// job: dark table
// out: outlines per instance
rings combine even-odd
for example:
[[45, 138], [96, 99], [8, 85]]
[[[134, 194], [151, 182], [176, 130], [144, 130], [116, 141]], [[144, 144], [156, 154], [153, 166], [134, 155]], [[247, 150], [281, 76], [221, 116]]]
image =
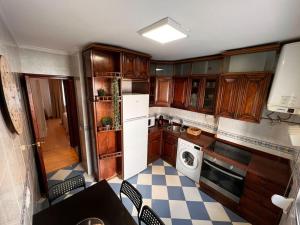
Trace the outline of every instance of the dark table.
[[100, 182], [52, 206], [38, 213], [33, 216], [33, 225], [76, 225], [80, 221], [88, 217], [96, 217], [100, 219], [107, 225], [137, 225], [133, 218], [129, 213], [107, 182], [104, 180]]

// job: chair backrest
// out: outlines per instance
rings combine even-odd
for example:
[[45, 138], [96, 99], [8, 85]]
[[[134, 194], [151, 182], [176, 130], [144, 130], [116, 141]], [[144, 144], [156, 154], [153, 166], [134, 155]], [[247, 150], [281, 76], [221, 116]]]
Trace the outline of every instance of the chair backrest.
[[144, 205], [142, 209], [142, 211], [138, 220], [143, 222], [147, 225], [165, 225], [164, 223], [159, 217], [149, 206], [145, 205]]
[[120, 192], [120, 197], [121, 201], [122, 199], [121, 193], [125, 194], [132, 202], [135, 206], [139, 214], [142, 204], [142, 196], [138, 190], [132, 185], [128, 182], [124, 180], [121, 185]]
[[48, 192], [48, 198], [50, 205], [56, 199], [71, 191], [81, 187], [86, 188], [85, 180], [83, 175], [80, 175], [67, 179], [64, 181], [51, 187]]

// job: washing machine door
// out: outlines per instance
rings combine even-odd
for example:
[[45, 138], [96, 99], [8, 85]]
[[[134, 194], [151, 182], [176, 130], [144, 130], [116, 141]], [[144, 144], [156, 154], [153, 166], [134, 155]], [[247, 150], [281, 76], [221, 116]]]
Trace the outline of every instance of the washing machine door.
[[186, 149], [182, 149], [184, 150], [181, 150], [179, 157], [182, 164], [187, 168], [192, 169], [196, 169], [198, 165], [198, 160], [197, 155], [193, 152]]

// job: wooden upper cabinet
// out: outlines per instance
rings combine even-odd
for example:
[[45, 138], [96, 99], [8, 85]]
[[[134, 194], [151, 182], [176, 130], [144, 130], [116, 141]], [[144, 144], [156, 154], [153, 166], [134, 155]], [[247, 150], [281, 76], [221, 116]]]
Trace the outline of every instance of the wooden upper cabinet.
[[138, 56], [137, 58], [136, 56], [135, 67], [135, 77], [139, 78], [143, 78], [147, 79], [149, 75], [149, 59], [145, 57]]
[[218, 81], [218, 76], [208, 76], [202, 79], [202, 81], [201, 91], [200, 106], [200, 112], [204, 113], [213, 114], [215, 110], [215, 107], [217, 95]]
[[129, 53], [124, 53], [123, 56], [123, 74], [124, 78], [135, 79], [147, 79], [149, 74], [149, 58]]
[[173, 82], [173, 100], [171, 105], [174, 107], [179, 108], [185, 108], [186, 106], [187, 91], [188, 83], [188, 79], [186, 78], [174, 77]]
[[241, 80], [242, 76], [240, 75], [225, 75], [220, 77], [218, 96], [217, 100], [216, 113], [219, 116], [227, 117], [232, 118], [236, 116], [238, 95], [239, 95], [241, 84]]
[[257, 74], [245, 74], [243, 78], [243, 82], [242, 87], [240, 93], [237, 114], [237, 119], [255, 122], [259, 122], [261, 115], [264, 103], [265, 103], [267, 93], [271, 78], [271, 74], [267, 73], [259, 73]]
[[255, 73], [235, 73], [222, 75], [220, 79], [219, 90], [217, 101], [216, 115], [220, 116], [227, 117], [250, 122], [259, 122], [269, 87], [272, 74], [263, 72]]
[[187, 101], [186, 105], [188, 110], [193, 111], [198, 111], [199, 109], [199, 104], [200, 94], [202, 89], [203, 83], [203, 78], [191, 77], [188, 81], [188, 88]]
[[135, 77], [136, 59], [137, 56], [133, 54], [128, 53], [124, 53], [123, 56], [122, 66], [123, 70], [123, 74], [124, 78], [133, 78]]
[[171, 102], [172, 84], [172, 77], [158, 77], [156, 78], [156, 82], [155, 89], [156, 87], [155, 94], [155, 105], [160, 106], [170, 106]]

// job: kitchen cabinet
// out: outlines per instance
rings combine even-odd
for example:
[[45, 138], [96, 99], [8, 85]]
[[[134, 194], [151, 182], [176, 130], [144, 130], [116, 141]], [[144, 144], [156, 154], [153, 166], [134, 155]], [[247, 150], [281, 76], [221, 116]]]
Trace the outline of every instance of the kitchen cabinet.
[[177, 146], [178, 138], [175, 136], [171, 134], [166, 131], [164, 131], [163, 134], [162, 154], [161, 155], [163, 160], [164, 160], [173, 166], [176, 167], [177, 148]]
[[216, 97], [217, 93], [218, 81], [218, 77], [216, 76], [206, 76], [203, 80], [202, 92], [200, 100], [200, 112], [209, 114], [213, 114], [215, 110]]
[[218, 94], [217, 103], [216, 114], [219, 116], [233, 118], [235, 117], [237, 109], [237, 105], [238, 95], [240, 90], [241, 84], [241, 80], [240, 75], [228, 75], [224, 76], [221, 76], [220, 81]]
[[173, 98], [171, 106], [177, 108], [185, 108], [186, 99], [187, 95], [188, 79], [188, 78], [173, 77]]
[[269, 87], [271, 78], [271, 73], [229, 73], [221, 76], [220, 81], [217, 100], [216, 115], [226, 117], [242, 120], [250, 122], [259, 122], [263, 107]]
[[174, 75], [177, 76], [186, 77], [190, 75], [191, 74], [191, 70], [192, 64], [190, 63], [177, 63], [176, 65], [175, 63], [174, 70]]
[[173, 76], [173, 68], [174, 70], [173, 66], [173, 63], [165, 63], [167, 64], [161, 63], [157, 63], [156, 65], [155, 72], [156, 70], [156, 75], [159, 76]]
[[139, 56], [134, 54], [128, 53], [124, 53], [123, 55], [123, 59], [122, 64], [123, 74], [124, 78], [133, 79], [146, 79], [148, 78], [149, 70], [149, 60], [147, 57]]
[[237, 114], [237, 119], [246, 121], [250, 121], [259, 122], [265, 99], [267, 94], [270, 81], [271, 77], [271, 74], [250, 74], [252, 75], [244, 74], [243, 82], [238, 105]]
[[188, 87], [187, 105], [187, 109], [208, 114], [213, 114], [215, 109], [215, 104], [217, 92], [218, 82], [218, 76], [216, 75], [206, 75], [202, 76], [192, 76], [189, 78]]
[[[159, 129], [157, 129], [157, 130], [149, 132], [148, 143], [148, 164], [149, 164], [155, 161], [160, 158], [161, 152], [161, 147], [162, 131]], [[154, 127], [153, 129], [155, 129]]]
[[171, 102], [172, 92], [172, 78], [170, 77], [156, 77], [155, 88], [155, 105], [160, 106], [170, 106]]

